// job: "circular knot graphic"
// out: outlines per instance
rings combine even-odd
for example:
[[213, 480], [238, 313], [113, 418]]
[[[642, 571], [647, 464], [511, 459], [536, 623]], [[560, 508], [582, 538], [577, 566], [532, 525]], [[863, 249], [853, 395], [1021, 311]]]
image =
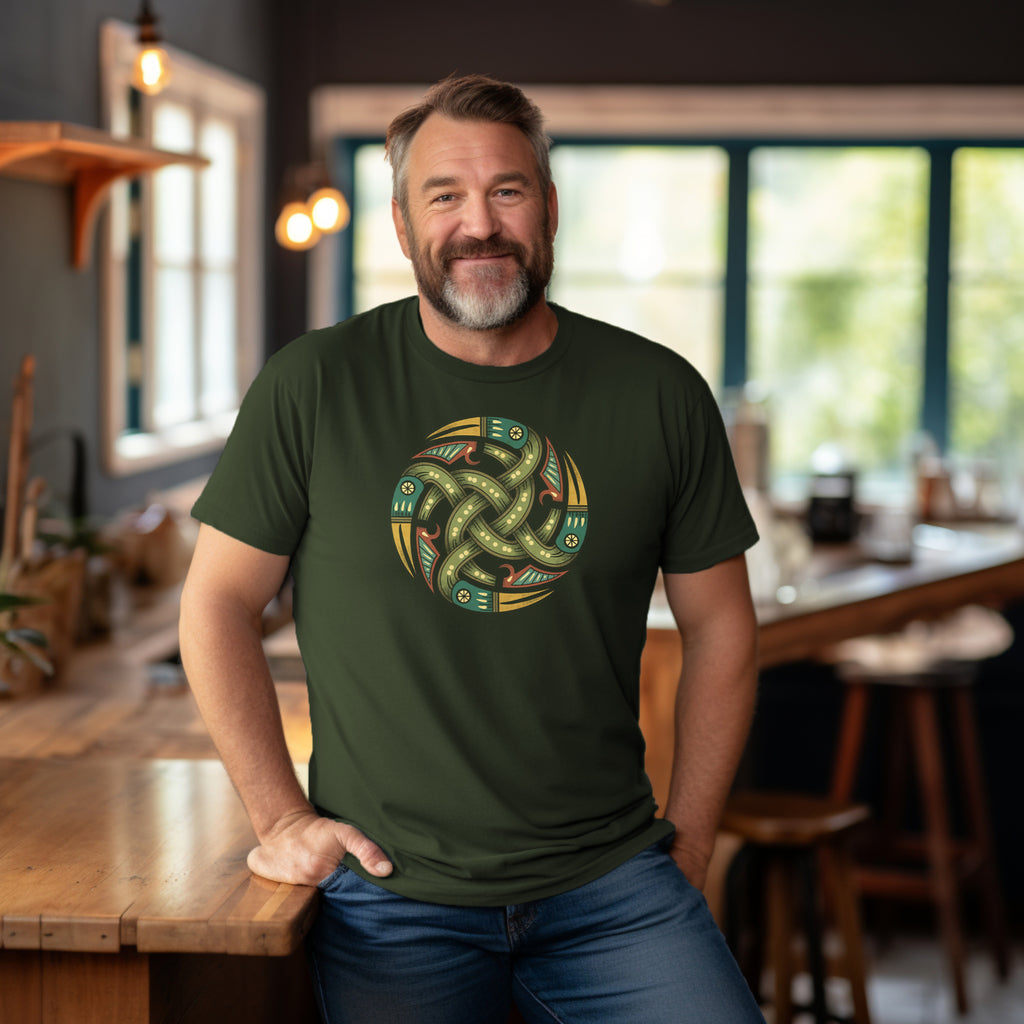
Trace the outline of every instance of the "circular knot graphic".
[[391, 515], [394, 544], [409, 574], [421, 578], [431, 590], [457, 607], [486, 612], [508, 611], [534, 604], [546, 598], [580, 552], [586, 536], [588, 513], [586, 492], [581, 475], [568, 453], [559, 454], [549, 440], [519, 421], [499, 417], [474, 417], [450, 423], [429, 434], [427, 448], [415, 455], [395, 486]]

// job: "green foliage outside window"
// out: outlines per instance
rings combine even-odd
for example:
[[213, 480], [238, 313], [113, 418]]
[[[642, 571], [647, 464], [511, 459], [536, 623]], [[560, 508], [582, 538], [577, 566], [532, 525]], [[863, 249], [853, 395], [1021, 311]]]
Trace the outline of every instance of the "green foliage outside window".
[[953, 452], [963, 460], [987, 460], [1000, 477], [1018, 477], [1024, 472], [1024, 238], [1024, 149], [959, 149], [954, 157], [952, 231], [952, 282], [950, 312], [950, 356], [952, 372], [951, 444]]

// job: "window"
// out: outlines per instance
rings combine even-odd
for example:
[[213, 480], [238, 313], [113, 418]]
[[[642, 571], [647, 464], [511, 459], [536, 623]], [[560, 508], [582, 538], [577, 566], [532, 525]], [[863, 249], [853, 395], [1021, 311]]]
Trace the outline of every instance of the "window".
[[897, 488], [905, 481], [921, 413], [927, 235], [929, 157], [921, 148], [799, 147], [754, 147], [750, 158], [748, 374], [769, 397], [771, 417], [771, 465], [777, 489], [790, 480], [798, 491], [819, 445], [836, 444], [877, 489], [886, 478]]
[[402, 252], [394, 230], [391, 210], [392, 180], [390, 166], [384, 160], [382, 143], [359, 145], [354, 151], [353, 195], [359, 206], [352, 219], [352, 293], [353, 297], [352, 312], [362, 312], [380, 304], [414, 294], [416, 287], [411, 265]]
[[105, 260], [105, 374], [107, 389], [107, 465], [112, 473], [129, 473], [217, 448], [230, 430], [240, 399], [262, 359], [261, 293], [263, 118], [262, 90], [186, 55], [170, 50], [174, 73], [170, 85], [155, 97], [144, 97], [129, 86], [135, 34], [129, 27], [107, 22], [102, 36], [106, 110], [112, 132], [139, 136], [157, 148], [199, 154], [210, 162], [203, 170], [177, 164], [118, 186], [112, 195]]
[[559, 228], [556, 238], [556, 262], [549, 296], [555, 302], [654, 339], [682, 353], [711, 381], [720, 380], [727, 180], [728, 164], [724, 150], [715, 147], [563, 145], [553, 147], [551, 170], [559, 191]]
[[[561, 200], [553, 299], [679, 347], [722, 393], [755, 382], [771, 409], [773, 487], [784, 497], [804, 496], [814, 448], [828, 440], [842, 445], [860, 471], [860, 497], [885, 502], [910, 486], [911, 459], [926, 430], [953, 462], [972, 464], [1001, 481], [1003, 510], [1019, 499], [1024, 445], [1024, 141], [1024, 91], [1017, 88], [790, 88], [530, 87], [556, 143], [551, 157]], [[420, 99], [417, 88], [331, 87], [313, 97], [314, 133], [323, 140], [355, 140], [379, 133], [392, 115]], [[324, 275], [315, 279], [311, 305], [315, 324], [346, 314], [350, 281], [359, 300], [375, 273], [365, 256], [377, 242], [360, 237], [362, 175], [353, 179], [356, 245], [326, 288]], [[377, 164], [384, 209], [389, 186], [378, 143], [367, 166]], [[370, 229], [391, 246], [390, 215]], [[395, 277], [393, 294], [409, 294], [413, 284]]]
[[1024, 450], [1024, 150], [963, 147], [953, 153], [952, 180], [950, 328], [949, 332], [951, 393], [950, 450], [959, 461], [975, 469], [975, 478], [1015, 479], [1018, 487], [1024, 484], [1021, 454]]

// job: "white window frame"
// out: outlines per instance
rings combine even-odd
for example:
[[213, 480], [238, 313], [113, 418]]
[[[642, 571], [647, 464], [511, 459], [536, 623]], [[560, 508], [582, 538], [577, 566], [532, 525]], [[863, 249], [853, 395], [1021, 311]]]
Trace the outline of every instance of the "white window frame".
[[[804, 138], [808, 140], [864, 137], [906, 140], [950, 136], [962, 139], [1020, 138], [1024, 133], [1024, 88], [1017, 86], [858, 86], [842, 87], [790, 86], [537, 86], [523, 87], [544, 113], [548, 132], [559, 139], [702, 138]], [[382, 136], [391, 117], [420, 101], [428, 85], [389, 86], [321, 86], [311, 96], [311, 151], [322, 152], [337, 138]], [[337, 290], [338, 236], [328, 236], [311, 251], [307, 307], [309, 328], [329, 325], [338, 319]]]
[[[215, 116], [232, 122], [238, 130], [238, 185], [236, 291], [236, 359], [239, 402], [263, 359], [263, 258], [265, 119], [265, 97], [263, 88], [170, 46], [165, 46], [174, 75], [160, 98], [184, 104], [201, 116]], [[128, 375], [126, 352], [127, 250], [128, 184], [120, 182], [112, 191], [101, 244], [102, 290], [103, 446], [105, 467], [112, 476], [125, 476], [220, 449], [233, 424], [238, 409], [205, 418], [199, 410], [196, 419], [172, 428], [126, 433], [126, 395]], [[105, 128], [115, 135], [128, 135], [128, 99], [133, 63], [137, 52], [136, 27], [120, 22], [107, 20], [101, 27], [102, 114]], [[142, 331], [144, 384], [151, 382], [153, 371], [152, 232], [146, 229], [153, 213], [149, 175], [142, 175], [143, 238], [147, 240], [142, 256]], [[143, 97], [142, 116], [145, 139], [150, 131], [147, 97]]]

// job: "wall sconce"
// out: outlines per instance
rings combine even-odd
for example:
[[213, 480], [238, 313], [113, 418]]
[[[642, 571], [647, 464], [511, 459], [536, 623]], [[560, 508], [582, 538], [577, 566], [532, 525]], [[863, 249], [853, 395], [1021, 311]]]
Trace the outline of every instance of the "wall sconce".
[[313, 247], [323, 234], [338, 232], [348, 225], [350, 217], [349, 206], [341, 192], [329, 184], [324, 164], [309, 164], [287, 169], [285, 175], [284, 202], [275, 224], [275, 236], [279, 244], [288, 249], [302, 251]]
[[133, 68], [132, 83], [135, 88], [149, 95], [155, 95], [167, 85], [170, 79], [170, 70], [167, 52], [157, 45], [162, 40], [156, 29], [157, 18], [151, 11], [148, 0], [142, 0], [140, 12], [136, 20], [139, 27], [137, 39], [140, 48]]

